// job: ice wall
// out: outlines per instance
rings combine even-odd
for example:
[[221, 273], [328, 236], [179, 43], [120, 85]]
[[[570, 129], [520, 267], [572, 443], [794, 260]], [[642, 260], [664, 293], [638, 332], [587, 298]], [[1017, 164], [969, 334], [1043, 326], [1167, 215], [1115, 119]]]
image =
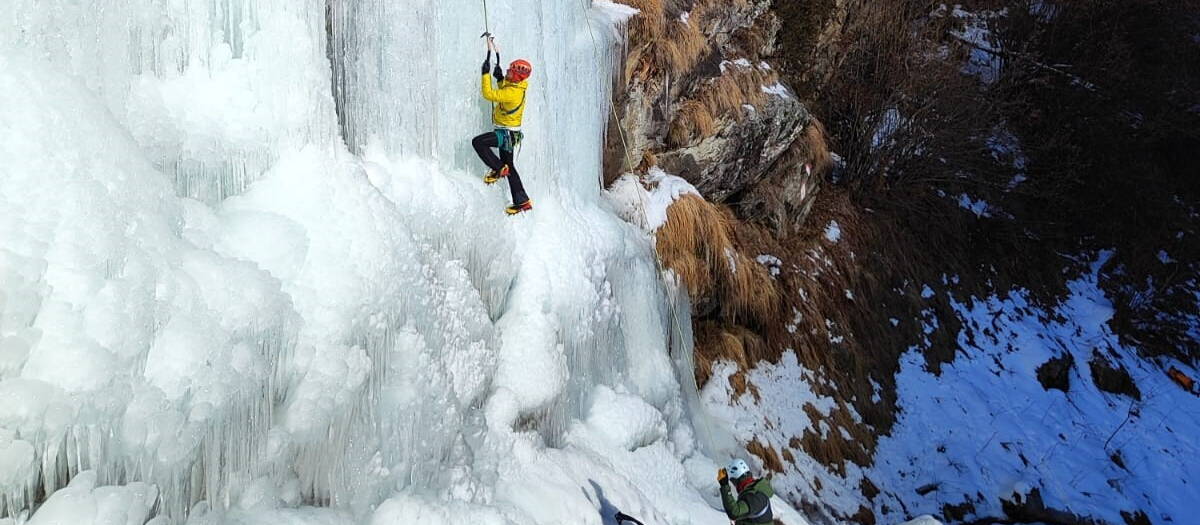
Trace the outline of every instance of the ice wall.
[[[537, 206], [534, 214], [505, 218], [506, 187], [484, 187], [467, 141], [488, 128], [487, 107], [477, 97], [483, 2], [260, 0], [16, 0], [0, 16], [0, 352], [0, 517], [24, 521], [38, 500], [51, 498], [31, 522], [139, 523], [149, 515], [178, 522], [393, 522], [423, 515], [433, 522], [600, 523], [599, 510], [615, 506], [662, 523], [722, 522], [712, 506], [711, 460], [700, 453], [692, 391], [685, 298], [662, 280], [647, 234], [617, 219], [597, 185], [616, 22], [629, 13], [607, 2], [490, 0], [489, 19], [508, 61], [521, 56], [535, 63], [519, 166]], [[127, 508], [119, 519], [102, 509]]]
[[[467, 77], [474, 74], [485, 57], [483, 2], [475, 0], [420, 0], [413, 2], [359, 2], [333, 3], [329, 14], [336, 99], [345, 116], [346, 140], [354, 152], [375, 141], [395, 153], [420, 155], [460, 169], [479, 170], [469, 142], [462, 139], [482, 132], [480, 116], [490, 107]], [[521, 165], [540, 167], [530, 173], [535, 191], [561, 185], [571, 190], [562, 194], [596, 196], [600, 155], [595, 139], [603, 133], [611, 86], [613, 19], [622, 9], [607, 3], [607, 9], [590, 9], [590, 0], [560, 0], [551, 2], [517, 1], [489, 3], [488, 28], [496, 35], [504, 65], [521, 57], [535, 64], [525, 119], [528, 141], [521, 152]]]

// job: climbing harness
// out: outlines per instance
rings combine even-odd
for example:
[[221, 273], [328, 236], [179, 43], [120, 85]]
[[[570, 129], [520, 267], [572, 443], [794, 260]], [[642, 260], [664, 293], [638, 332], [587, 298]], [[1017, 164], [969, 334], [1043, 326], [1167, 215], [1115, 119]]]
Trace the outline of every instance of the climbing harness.
[[523, 138], [523, 134], [521, 131], [502, 128], [496, 128], [495, 133], [497, 139], [498, 147], [501, 151], [513, 152], [515, 148], [519, 148]]

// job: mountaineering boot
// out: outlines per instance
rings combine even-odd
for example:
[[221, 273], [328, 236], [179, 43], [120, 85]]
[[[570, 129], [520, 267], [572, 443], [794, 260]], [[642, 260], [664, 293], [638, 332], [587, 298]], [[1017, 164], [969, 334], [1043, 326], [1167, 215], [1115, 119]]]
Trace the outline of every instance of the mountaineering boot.
[[490, 171], [484, 176], [483, 181], [487, 184], [493, 184], [500, 179], [509, 176], [509, 168], [506, 164], [498, 172], [494, 170]]
[[532, 210], [532, 200], [526, 200], [524, 203], [511, 205], [506, 208], [506, 213], [509, 215], [515, 215], [523, 212]]

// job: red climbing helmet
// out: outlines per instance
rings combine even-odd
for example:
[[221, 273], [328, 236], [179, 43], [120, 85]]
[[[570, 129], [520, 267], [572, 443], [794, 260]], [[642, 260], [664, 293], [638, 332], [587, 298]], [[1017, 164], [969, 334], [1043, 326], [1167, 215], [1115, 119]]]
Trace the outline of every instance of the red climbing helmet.
[[514, 82], [521, 82], [528, 78], [532, 72], [532, 65], [527, 61], [523, 59], [518, 59], [511, 63], [508, 70], [508, 80]]

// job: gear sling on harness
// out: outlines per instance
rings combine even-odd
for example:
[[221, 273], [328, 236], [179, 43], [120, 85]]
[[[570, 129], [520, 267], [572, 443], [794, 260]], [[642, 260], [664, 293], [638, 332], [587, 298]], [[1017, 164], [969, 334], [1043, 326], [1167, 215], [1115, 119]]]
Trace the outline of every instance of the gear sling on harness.
[[523, 134], [521, 131], [502, 128], [497, 128], [494, 132], [497, 140], [498, 148], [502, 151], [512, 153], [514, 149], [519, 148], [520, 144], [523, 139]]

